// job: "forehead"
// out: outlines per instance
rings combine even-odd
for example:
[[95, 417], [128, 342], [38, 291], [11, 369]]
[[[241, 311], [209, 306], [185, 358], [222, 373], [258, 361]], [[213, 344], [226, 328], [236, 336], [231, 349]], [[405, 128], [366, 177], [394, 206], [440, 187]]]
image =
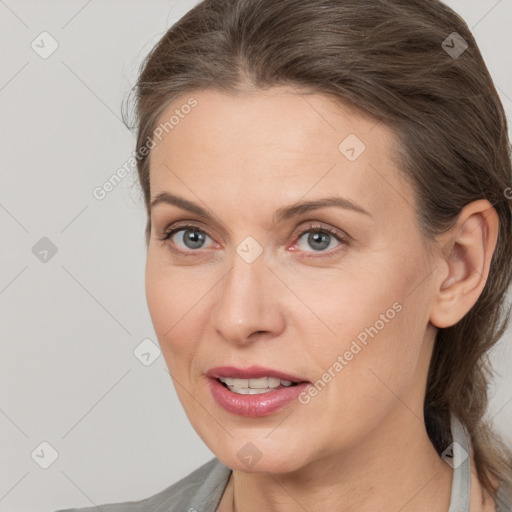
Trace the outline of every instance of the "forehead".
[[[230, 95], [211, 90], [197, 91], [174, 101], [159, 118], [159, 123], [164, 123], [175, 115], [174, 124], [152, 150], [150, 178], [152, 196], [166, 190], [181, 191], [191, 199], [190, 186], [200, 198], [211, 198], [214, 192], [216, 199], [239, 202], [242, 196], [246, 204], [255, 207], [272, 203], [293, 203], [304, 197], [310, 199], [337, 193], [355, 201], [367, 210], [378, 216], [382, 213], [401, 215], [412, 208], [412, 195], [408, 185], [403, 181], [393, 157], [395, 136], [391, 129], [360, 111], [320, 94], [299, 94], [290, 88], [275, 88], [267, 91], [248, 94]], [[198, 103], [191, 109], [180, 109], [191, 97]]]

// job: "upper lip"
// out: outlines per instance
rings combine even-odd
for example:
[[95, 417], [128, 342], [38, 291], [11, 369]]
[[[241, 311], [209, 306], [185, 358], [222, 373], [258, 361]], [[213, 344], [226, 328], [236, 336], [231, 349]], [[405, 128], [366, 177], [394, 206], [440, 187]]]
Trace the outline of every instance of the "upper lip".
[[246, 379], [268, 377], [273, 377], [298, 383], [307, 381], [304, 378], [277, 370], [260, 366], [252, 366], [244, 368], [239, 368], [231, 366], [221, 366], [217, 367], [211, 368], [205, 373], [209, 378], [229, 377], [241, 379]]

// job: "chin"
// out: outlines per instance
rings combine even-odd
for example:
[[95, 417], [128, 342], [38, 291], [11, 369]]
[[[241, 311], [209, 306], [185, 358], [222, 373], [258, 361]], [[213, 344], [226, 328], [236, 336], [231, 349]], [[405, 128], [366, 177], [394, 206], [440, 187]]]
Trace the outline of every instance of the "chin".
[[[235, 438], [231, 438], [227, 441], [229, 445], [219, 449], [219, 447], [211, 446], [210, 448], [219, 460], [226, 466], [235, 471], [240, 471], [246, 473], [269, 473], [273, 474], [290, 473], [299, 470], [307, 464], [303, 452], [303, 448], [296, 448], [292, 443], [282, 446], [277, 443], [269, 443], [269, 439], [261, 438], [262, 439], [244, 440], [239, 440]], [[304, 447], [304, 442], [298, 444]]]

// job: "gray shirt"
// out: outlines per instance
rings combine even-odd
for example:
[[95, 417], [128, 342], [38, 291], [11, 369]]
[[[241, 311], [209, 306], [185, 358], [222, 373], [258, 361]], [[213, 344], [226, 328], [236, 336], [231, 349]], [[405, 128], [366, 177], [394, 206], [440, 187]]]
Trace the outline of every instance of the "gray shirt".
[[[215, 512], [219, 504], [231, 473], [230, 469], [222, 464], [218, 459], [214, 458], [185, 477], [157, 494], [142, 500], [119, 503], [113, 503], [84, 508], [63, 509], [55, 512], [98, 512], [98, 508], [103, 512]], [[468, 455], [469, 451], [467, 434], [461, 423], [452, 415], [451, 429], [454, 443], [451, 452], [444, 457], [454, 469], [453, 476], [450, 506], [448, 512], [470, 512], [471, 465]], [[512, 497], [505, 495], [500, 486], [500, 490], [496, 504], [496, 512], [512, 512]]]

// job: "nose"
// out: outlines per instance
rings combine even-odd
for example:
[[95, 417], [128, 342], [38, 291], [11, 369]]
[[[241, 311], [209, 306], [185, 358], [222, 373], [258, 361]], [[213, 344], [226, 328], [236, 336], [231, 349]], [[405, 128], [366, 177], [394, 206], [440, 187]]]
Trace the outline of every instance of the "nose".
[[285, 327], [284, 307], [281, 301], [279, 281], [268, 267], [263, 254], [255, 261], [248, 263], [237, 254], [234, 254], [232, 268], [223, 279], [217, 290], [217, 299], [211, 315], [211, 321], [216, 333], [228, 342], [239, 345], [247, 345], [258, 339], [271, 339], [281, 334]]

